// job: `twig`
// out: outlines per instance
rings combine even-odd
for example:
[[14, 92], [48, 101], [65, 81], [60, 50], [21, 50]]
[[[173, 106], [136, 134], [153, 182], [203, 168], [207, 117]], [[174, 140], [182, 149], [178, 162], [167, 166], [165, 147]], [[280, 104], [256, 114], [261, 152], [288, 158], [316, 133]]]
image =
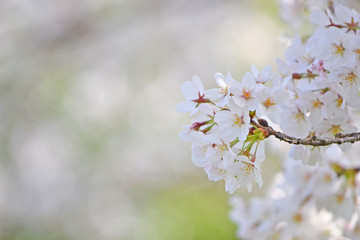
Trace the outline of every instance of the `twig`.
[[357, 133], [341, 134], [342, 133], [336, 134], [334, 138], [320, 138], [316, 136], [313, 136], [305, 138], [304, 139], [292, 137], [288, 135], [278, 131], [276, 131], [270, 126], [264, 126], [268, 124], [261, 124], [256, 122], [252, 120], [251, 123], [255, 125], [256, 127], [261, 128], [266, 131], [269, 135], [273, 135], [274, 136], [280, 140], [286, 142], [290, 144], [301, 145], [322, 146], [326, 146], [332, 144], [341, 144], [349, 142], [352, 143], [359, 141], [360, 141], [360, 132]]

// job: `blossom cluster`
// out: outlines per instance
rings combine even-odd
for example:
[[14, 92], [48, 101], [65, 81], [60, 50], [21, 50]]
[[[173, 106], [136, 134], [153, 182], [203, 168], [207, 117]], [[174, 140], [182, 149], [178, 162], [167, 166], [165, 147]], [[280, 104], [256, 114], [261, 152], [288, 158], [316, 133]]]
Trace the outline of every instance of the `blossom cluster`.
[[[268, 136], [262, 129], [255, 126], [254, 122], [266, 118], [274, 124], [279, 124], [282, 131], [291, 136], [299, 138], [315, 137], [334, 137], [340, 133], [349, 133], [357, 131], [356, 127], [351, 124], [350, 111], [360, 108], [360, 71], [358, 67], [360, 60], [360, 50], [359, 15], [356, 11], [338, 4], [334, 12], [317, 10], [312, 12], [311, 19], [319, 27], [304, 44], [297, 35], [285, 53], [285, 60], [277, 60], [279, 71], [278, 75], [273, 74], [270, 67], [266, 67], [261, 71], [252, 65], [251, 72], [246, 73], [240, 82], [233, 79], [230, 73], [225, 76], [219, 73], [214, 74], [218, 87], [213, 89], [205, 90], [200, 79], [195, 76], [192, 81], [185, 82], [181, 88], [186, 100], [177, 106], [177, 110], [181, 112], [189, 112], [192, 117], [192, 125], [185, 126], [185, 130], [181, 133], [182, 139], [192, 141], [192, 161], [198, 166], [204, 168], [210, 180], [225, 180], [226, 191], [233, 193], [239, 186], [246, 186], [250, 192], [254, 181], [262, 185], [260, 164], [265, 158], [263, 140]], [[311, 160], [306, 152], [312, 151], [309, 147], [297, 146], [292, 151], [293, 156], [306, 162]], [[320, 162], [325, 148], [320, 148], [316, 161]], [[340, 146], [346, 151], [350, 144], [344, 144]]]
[[[360, 15], [354, 10], [338, 4], [333, 12], [316, 10], [312, 12], [311, 17], [312, 21], [319, 26], [312, 36], [303, 44], [299, 37], [295, 38], [285, 54], [285, 61], [277, 60], [282, 78], [280, 83], [294, 94], [293, 107], [285, 113], [281, 125], [282, 130], [293, 136], [301, 138], [313, 136], [333, 137], [340, 133], [356, 132], [357, 128], [351, 124], [350, 112], [360, 108], [360, 74], [358, 66], [360, 60], [359, 21]], [[293, 150], [298, 153], [298, 159], [308, 160], [304, 156], [304, 146], [300, 146]], [[345, 144], [341, 147], [345, 150], [350, 146]], [[291, 125], [297, 123], [296, 129]]]
[[283, 21], [288, 24], [296, 31], [298, 31], [305, 26], [309, 25], [308, 14], [312, 11], [318, 9], [324, 9], [327, 7], [333, 11], [335, 2], [340, 3], [347, 6], [351, 6], [355, 8], [360, 7], [360, 2], [356, 0], [335, 0], [337, 1], [329, 0], [279, 0], [280, 14]]
[[[330, 163], [327, 165], [318, 165], [312, 166], [303, 164], [299, 161], [288, 159], [285, 163], [284, 172], [278, 175], [265, 198], [252, 198], [249, 203], [244, 203], [244, 201], [238, 197], [232, 197], [231, 202], [233, 209], [230, 215], [231, 219], [239, 226], [237, 234], [241, 239], [360, 239], [359, 203], [360, 181], [358, 173], [359, 169], [350, 165], [343, 167], [344, 163], [350, 164], [348, 160], [337, 146], [334, 145], [326, 150], [326, 156]], [[342, 160], [341, 166], [338, 159]]]
[[[239, 226], [237, 235], [243, 239], [360, 239], [360, 212], [359, 205], [360, 181], [358, 152], [353, 159], [343, 153], [349, 149], [349, 144], [316, 147], [299, 145], [292, 148], [289, 157], [284, 163], [283, 172], [278, 175], [275, 181], [264, 198], [253, 198], [247, 203], [236, 197], [232, 198], [233, 209], [231, 213], [231, 219]], [[295, 38], [285, 54], [285, 60], [277, 60], [280, 70], [280, 83], [294, 96], [292, 114], [287, 114], [280, 125], [283, 131], [291, 135], [301, 138], [314, 136], [335, 137], [340, 133], [356, 132], [355, 121], [355, 113], [360, 109], [360, 99], [359, 64], [360, 58], [359, 23], [360, 14], [356, 11], [341, 5], [334, 5], [333, 9], [315, 10], [310, 15], [311, 21], [318, 26], [314, 33], [303, 44], [299, 37]], [[285, 123], [292, 116], [297, 119], [291, 123], [297, 125], [296, 129]]]
[[261, 186], [262, 182], [260, 164], [265, 159], [264, 144], [266, 133], [252, 125], [252, 121], [261, 114], [267, 114], [275, 123], [279, 121], [280, 106], [289, 98], [288, 92], [280, 87], [269, 87], [264, 84], [272, 79], [271, 68], [267, 67], [260, 72], [254, 65], [251, 72], [246, 73], [241, 82], [234, 80], [229, 72], [226, 76], [219, 73], [214, 74], [218, 87], [213, 89], [205, 90], [201, 81], [197, 76], [193, 77], [193, 81], [186, 81], [181, 88], [186, 100], [177, 106], [177, 110], [181, 112], [189, 112], [192, 117], [192, 125], [184, 126], [185, 130], [180, 135], [182, 139], [192, 141], [192, 160], [195, 165], [203, 167], [210, 180], [224, 180], [226, 191], [232, 193], [241, 186], [246, 186], [251, 192], [253, 180]]
[[[246, 186], [250, 192], [255, 182], [262, 187], [261, 164], [265, 159], [265, 147], [264, 140], [271, 135], [268, 126], [278, 126], [285, 135], [299, 139], [330, 139], [357, 133], [353, 114], [360, 111], [360, 14], [355, 10], [342, 5], [331, 4], [330, 8], [313, 10], [310, 15], [310, 19], [316, 27], [312, 35], [305, 40], [296, 35], [285, 53], [285, 60], [277, 59], [278, 73], [273, 73], [270, 65], [261, 70], [254, 66], [242, 77], [241, 81], [236, 81], [229, 72], [226, 76], [218, 72], [214, 77], [218, 87], [211, 89], [205, 89], [199, 77], [195, 76], [192, 81], [185, 82], [180, 89], [187, 100], [177, 105], [177, 111], [190, 113], [191, 121], [179, 135], [183, 140], [192, 142], [192, 160], [194, 164], [205, 169], [210, 181], [224, 180], [226, 192], [233, 193], [241, 186]], [[294, 145], [291, 149], [289, 157], [284, 163], [283, 172], [279, 174], [265, 198], [252, 198], [248, 204], [238, 198], [233, 198], [232, 220], [239, 225], [238, 236], [244, 239], [360, 239], [360, 214], [359, 210], [360, 176], [360, 168], [356, 161], [347, 158], [343, 153], [351, 148], [350, 142], [339, 145], [317, 146]]]

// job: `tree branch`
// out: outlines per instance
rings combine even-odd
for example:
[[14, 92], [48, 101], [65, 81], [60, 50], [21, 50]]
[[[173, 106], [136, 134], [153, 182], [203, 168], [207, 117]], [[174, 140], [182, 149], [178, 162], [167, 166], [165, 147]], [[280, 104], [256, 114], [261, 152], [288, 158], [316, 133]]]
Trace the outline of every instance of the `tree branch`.
[[288, 135], [281, 132], [275, 130], [270, 126], [268, 126], [267, 122], [261, 118], [261, 122], [259, 119], [259, 123], [256, 122], [252, 120], [251, 119], [251, 123], [258, 128], [261, 128], [267, 132], [269, 136], [272, 135], [279, 139], [280, 140], [286, 142], [290, 144], [301, 145], [322, 146], [326, 146], [332, 144], [341, 144], [349, 142], [352, 143], [359, 141], [360, 141], [360, 132], [357, 133], [341, 134], [342, 133], [336, 134], [334, 138], [320, 138], [316, 136], [308, 137], [303, 139], [292, 137]]

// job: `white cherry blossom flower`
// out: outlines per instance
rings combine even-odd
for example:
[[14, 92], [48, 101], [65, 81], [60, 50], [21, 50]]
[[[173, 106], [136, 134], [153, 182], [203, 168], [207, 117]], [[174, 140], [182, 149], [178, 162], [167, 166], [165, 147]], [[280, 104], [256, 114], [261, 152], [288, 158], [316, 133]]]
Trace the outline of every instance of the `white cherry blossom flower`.
[[200, 132], [198, 132], [191, 134], [193, 135], [192, 152], [192, 162], [197, 166], [201, 167], [205, 167], [208, 163], [208, 159], [206, 159], [206, 155], [210, 148], [212, 147], [210, 142], [205, 139], [206, 135], [204, 133]]
[[357, 211], [357, 207], [353, 199], [352, 191], [350, 189], [346, 189], [343, 191], [339, 191], [335, 193], [331, 194], [329, 194], [327, 200], [324, 204], [325, 208], [329, 211], [333, 212], [334, 215], [342, 218], [348, 221], [350, 221], [353, 216]]
[[346, 103], [341, 95], [337, 94], [334, 90], [328, 90], [322, 97], [322, 101], [327, 108], [327, 118], [334, 118], [348, 116], [348, 111], [346, 107]]
[[249, 161], [248, 157], [239, 155], [235, 157], [229, 153], [225, 159], [224, 166], [227, 172], [225, 178], [225, 185], [226, 191], [232, 194], [235, 190], [241, 186], [246, 186], [249, 192], [252, 191], [252, 182], [255, 181], [261, 188], [263, 183], [261, 175], [261, 171], [255, 160], [254, 162]]
[[351, 34], [347, 34], [342, 30], [338, 28], [334, 27], [324, 28], [320, 29], [315, 32], [313, 37], [317, 40], [317, 44], [313, 45], [311, 50], [315, 55], [317, 57], [324, 60], [324, 68], [327, 70], [335, 70], [339, 68], [346, 67], [352, 68], [356, 65], [355, 43], [355, 36]]
[[304, 138], [308, 136], [310, 132], [311, 128], [308, 118], [302, 110], [296, 107], [295, 108], [285, 107], [287, 108], [283, 108], [280, 124], [281, 129], [282, 129], [291, 136], [300, 138]]
[[222, 132], [221, 134], [224, 139], [230, 141], [234, 141], [237, 137], [240, 141], [244, 141], [249, 133], [250, 123], [249, 111], [231, 102], [230, 101], [229, 108], [231, 110], [226, 110], [220, 111], [215, 115], [214, 120], [219, 126]]
[[331, 24], [330, 20], [330, 18], [332, 22], [334, 18], [333, 15], [329, 9], [324, 10], [322, 9], [317, 9], [313, 11], [312, 11], [310, 15], [310, 18], [311, 22], [319, 26], [323, 27], [327, 26]]
[[247, 72], [243, 77], [240, 85], [232, 89], [232, 93], [234, 94], [233, 98], [235, 103], [239, 105], [241, 107], [246, 108], [251, 111], [257, 110], [258, 106], [258, 101], [256, 97], [257, 95], [258, 88], [255, 80], [253, 76], [250, 72]]
[[282, 88], [278, 87], [275, 87], [271, 88], [263, 88], [263, 89], [259, 91], [258, 95], [259, 107], [257, 111], [257, 115], [260, 116], [264, 115], [268, 117], [271, 121], [277, 124], [280, 123], [281, 113], [280, 105], [284, 103], [289, 97], [289, 95], [287, 91]]
[[231, 94], [231, 89], [234, 87], [239, 86], [240, 83], [234, 80], [231, 75], [229, 71], [225, 78], [224, 75], [220, 73], [216, 73], [214, 76], [218, 86], [218, 88], [206, 90], [206, 96], [211, 100], [216, 103], [218, 107], [223, 107], [228, 104]]
[[324, 120], [323, 119], [327, 117], [327, 106], [324, 102], [323, 98], [323, 94], [321, 92], [304, 91], [300, 92], [299, 91], [299, 96], [301, 103], [305, 106], [310, 113], [309, 119], [312, 125], [320, 122]]
[[336, 20], [337, 24], [338, 22], [348, 27], [347, 33], [348, 32], [353, 31], [353, 33], [356, 33], [358, 29], [356, 28], [359, 27], [360, 17], [359, 13], [354, 9], [349, 8], [343, 5], [340, 5], [340, 4], [335, 7], [335, 12]]
[[230, 203], [233, 209], [230, 213], [230, 219], [238, 225], [237, 234], [239, 238], [244, 239], [263, 239], [265, 240], [269, 238], [273, 232], [275, 220], [274, 210], [272, 206], [272, 202], [267, 199], [253, 198], [251, 199], [249, 204], [247, 204], [239, 197], [235, 196], [231, 198]]
[[176, 110], [179, 112], [191, 112], [190, 116], [191, 115], [194, 115], [198, 110], [197, 106], [202, 103], [204, 103], [208, 101], [205, 97], [204, 91], [204, 87], [199, 77], [198, 76], [194, 76], [192, 80], [194, 81], [188, 81], [184, 82], [181, 86], [181, 90], [186, 100], [186, 101], [180, 103], [176, 106]]
[[355, 88], [359, 88], [360, 84], [360, 70], [359, 72], [358, 68], [342, 68], [344, 69], [339, 69], [336, 71], [332, 71], [328, 76], [330, 84], [334, 84], [336, 83], [340, 84], [344, 86], [354, 87]]
[[272, 79], [274, 75], [272, 74], [271, 73], [272, 68], [271, 66], [267, 66], [261, 71], [259, 71], [257, 67], [255, 65], [251, 65], [251, 72], [256, 83], [261, 84], [263, 84], [267, 82]]
[[338, 189], [338, 178], [335, 172], [330, 168], [328, 164], [324, 164], [326, 165], [323, 167], [318, 167], [316, 170], [316, 174], [314, 174], [313, 179], [313, 184], [314, 188], [316, 188], [312, 193], [314, 197], [317, 201], [319, 205], [320, 202], [321, 206], [324, 202], [324, 201], [328, 200], [329, 195], [333, 195]]
[[305, 5], [303, 1], [291, 0], [281, 0], [280, 2], [279, 0], [281, 12], [280, 10], [281, 17], [284, 21], [288, 23], [295, 29], [299, 29], [301, 26], [303, 21], [303, 17], [302, 15]]
[[341, 133], [346, 133], [357, 132], [357, 128], [347, 123], [347, 119], [343, 116], [341, 117], [334, 118], [328, 119], [326, 119], [320, 123], [316, 127], [317, 132], [318, 132], [322, 135], [320, 136], [329, 137], [334, 137], [336, 134]]
[[285, 52], [285, 58], [288, 63], [294, 65], [294, 66], [299, 65], [301, 65], [301, 68], [305, 68], [311, 63], [312, 63], [314, 57], [311, 54], [311, 52], [308, 46], [302, 44], [302, 42], [299, 36], [300, 35], [296, 35], [292, 41], [290, 46], [289, 46]]
[[218, 181], [224, 178], [226, 172], [223, 166], [223, 159], [225, 155], [229, 153], [229, 148], [228, 144], [224, 143], [217, 135], [213, 134], [206, 135], [201, 132], [198, 132], [192, 145], [192, 161], [196, 166], [203, 167], [208, 176], [209, 180]]
[[217, 134], [205, 134], [201, 132], [197, 132], [192, 134], [194, 138], [192, 148], [192, 159], [194, 164], [200, 167], [204, 167], [210, 162], [214, 162], [223, 160], [224, 155], [229, 151], [229, 147], [227, 143], [220, 139]]
[[301, 161], [305, 164], [310, 165], [322, 164], [325, 160], [325, 158], [324, 154], [325, 148], [315, 148], [311, 146], [296, 145], [291, 147], [289, 154], [290, 157], [296, 160]]
[[204, 168], [204, 169], [208, 176], [208, 179], [211, 181], [217, 181], [224, 180], [226, 175], [226, 171], [224, 167], [224, 162], [222, 161], [217, 161], [215, 162], [213, 161]]

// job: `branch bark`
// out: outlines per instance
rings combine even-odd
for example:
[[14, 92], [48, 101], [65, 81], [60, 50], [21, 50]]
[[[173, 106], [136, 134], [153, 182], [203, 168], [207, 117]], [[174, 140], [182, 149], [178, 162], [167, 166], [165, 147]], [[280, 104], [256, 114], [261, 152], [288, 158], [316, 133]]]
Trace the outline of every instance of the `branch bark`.
[[256, 122], [252, 120], [251, 123], [258, 128], [261, 128], [266, 131], [269, 135], [269, 136], [272, 135], [281, 141], [288, 142], [286, 143], [298, 145], [322, 146], [326, 146], [332, 144], [354, 143], [358, 141], [360, 141], [360, 132], [355, 133], [341, 134], [342, 133], [336, 134], [334, 138], [320, 138], [316, 136], [312, 136], [304, 139], [292, 137], [284, 133], [274, 130], [270, 125], [269, 127], [266, 121], [258, 121], [262, 123], [262, 124]]

